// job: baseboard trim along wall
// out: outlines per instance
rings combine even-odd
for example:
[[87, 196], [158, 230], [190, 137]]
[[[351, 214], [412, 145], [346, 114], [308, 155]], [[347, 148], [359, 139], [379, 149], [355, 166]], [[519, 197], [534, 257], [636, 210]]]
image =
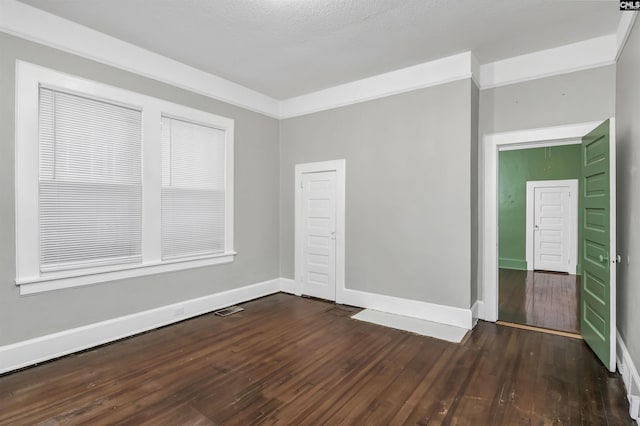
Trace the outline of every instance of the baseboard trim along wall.
[[484, 313], [484, 302], [480, 300], [476, 300], [476, 302], [472, 305], [471, 309], [472, 313], [473, 328], [477, 325], [478, 320], [482, 318], [482, 316]]
[[298, 296], [302, 296], [302, 288], [301, 284], [297, 282], [293, 279], [287, 278], [280, 278], [281, 286], [281, 291], [285, 293], [292, 294]]
[[[280, 291], [298, 296], [302, 295], [302, 286], [294, 280], [286, 278], [277, 278], [271, 280], [165, 306], [39, 337], [3, 346], [0, 346], [0, 374], [15, 370], [127, 337], [214, 311], [221, 308], [280, 292]], [[481, 308], [481, 302], [476, 302], [472, 309], [459, 308], [348, 289], [343, 289], [338, 303], [455, 326], [472, 330]]]
[[[472, 310], [395, 297], [349, 289], [341, 289], [337, 294], [337, 303], [399, 315], [445, 324], [472, 330], [474, 323]], [[287, 293], [300, 296], [302, 292], [302, 286], [293, 279], [281, 278], [281, 291]]]
[[619, 332], [616, 332], [617, 340], [617, 359], [616, 361], [618, 370], [622, 376], [630, 406], [629, 411], [630, 417], [636, 421], [636, 423], [640, 425], [640, 376], [628, 350]]
[[342, 295], [344, 300], [339, 300], [338, 303], [380, 311], [449, 325], [464, 328], [470, 330], [473, 325], [472, 313], [471, 309], [460, 308], [407, 299], [384, 295], [348, 289], [344, 289]]
[[51, 334], [0, 347], [0, 374], [49, 360], [120, 339], [220, 309], [232, 305], [279, 292], [280, 288], [280, 278], [267, 281], [161, 307], [88, 325]]

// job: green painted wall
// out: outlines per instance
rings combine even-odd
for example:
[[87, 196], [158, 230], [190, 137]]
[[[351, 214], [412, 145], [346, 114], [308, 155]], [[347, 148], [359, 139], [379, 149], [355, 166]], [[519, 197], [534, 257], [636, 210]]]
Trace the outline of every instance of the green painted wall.
[[[580, 144], [554, 147], [503, 151], [499, 153], [499, 267], [504, 268], [526, 270], [526, 235], [525, 231], [526, 215], [526, 182], [537, 180], [579, 179], [581, 170], [580, 161]], [[579, 263], [576, 271], [580, 271]]]

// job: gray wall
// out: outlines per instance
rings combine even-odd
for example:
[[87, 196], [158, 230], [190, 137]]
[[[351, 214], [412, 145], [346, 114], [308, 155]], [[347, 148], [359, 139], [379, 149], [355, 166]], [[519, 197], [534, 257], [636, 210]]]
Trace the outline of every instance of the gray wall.
[[[278, 121], [264, 116], [142, 77], [4, 34], [0, 32], [0, 185], [3, 189], [0, 207], [0, 345], [6, 344], [107, 319], [112, 318], [279, 277], [279, 190]], [[235, 119], [235, 248], [238, 253], [235, 263], [107, 283], [98, 285], [21, 297], [15, 284], [14, 129], [14, 87], [16, 58], [26, 61], [224, 116]]]
[[[616, 115], [617, 163], [617, 235], [618, 251], [623, 257], [624, 261], [618, 267], [617, 300], [617, 327], [625, 342], [636, 366], [640, 366], [640, 283], [640, 240], [639, 236], [640, 218], [640, 176], [638, 172], [640, 165], [640, 87], [638, 80], [640, 73], [640, 25], [637, 21], [617, 65]], [[625, 262], [628, 255], [631, 263]]]
[[[471, 80], [465, 80], [295, 118], [279, 121], [168, 85], [4, 34], [0, 34], [0, 185], [5, 188], [0, 205], [0, 343], [6, 344], [282, 276], [293, 278], [293, 181], [295, 164], [342, 158], [347, 159], [347, 288], [466, 308], [482, 296], [473, 277], [482, 276], [482, 227], [482, 210], [475, 207], [482, 198], [482, 135], [487, 133], [603, 119], [615, 114], [615, 65], [480, 91]], [[15, 284], [14, 173], [14, 74], [16, 58], [228, 117], [236, 120], [236, 159], [235, 230], [237, 258], [232, 264], [119, 281], [92, 286], [21, 297]], [[638, 61], [626, 48], [621, 74], [628, 82], [618, 88], [620, 114], [632, 111], [639, 101], [631, 96], [633, 71], [637, 73]], [[631, 144], [624, 145], [624, 126], [621, 132], [621, 170], [629, 174], [632, 166], [624, 163], [638, 157]], [[624, 304], [631, 296], [620, 300], [621, 330], [628, 334], [634, 311]], [[621, 270], [621, 294], [631, 291], [629, 276], [635, 277], [632, 266]], [[629, 195], [620, 208], [630, 222], [631, 203], [638, 201]], [[637, 341], [630, 340], [635, 356], [640, 352]], [[629, 46], [637, 44], [637, 31]], [[630, 185], [620, 188], [632, 194]], [[625, 128], [631, 129], [629, 117]], [[639, 247], [626, 247], [631, 252]]]
[[[480, 145], [480, 168], [479, 172], [480, 182], [480, 223], [484, 223], [484, 206], [483, 202], [484, 176], [483, 162], [484, 156], [482, 137], [487, 134], [602, 120], [615, 115], [616, 65], [597, 68], [518, 83], [480, 91], [480, 115], [479, 119]], [[480, 250], [478, 275], [482, 277], [484, 272], [482, 250]], [[483, 228], [480, 227], [480, 247], [482, 247], [484, 237]], [[482, 280], [480, 278], [478, 292], [482, 300]]]
[[481, 134], [552, 126], [591, 121], [603, 120], [612, 116], [615, 111], [615, 82], [616, 72], [615, 65], [592, 69], [528, 81], [480, 91], [480, 128]]
[[281, 270], [283, 277], [294, 278], [294, 164], [346, 158], [346, 287], [352, 289], [465, 308], [470, 308], [471, 240], [470, 186], [471, 80], [464, 80], [285, 120], [281, 124]]

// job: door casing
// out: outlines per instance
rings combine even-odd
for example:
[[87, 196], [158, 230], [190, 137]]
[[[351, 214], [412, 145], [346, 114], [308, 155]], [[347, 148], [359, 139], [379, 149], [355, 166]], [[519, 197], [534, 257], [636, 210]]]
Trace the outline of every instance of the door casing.
[[301, 187], [303, 174], [309, 173], [336, 171], [336, 275], [335, 279], [336, 291], [336, 303], [344, 303], [345, 279], [345, 215], [346, 193], [346, 163], [345, 159], [334, 160], [320, 162], [295, 164], [295, 185], [294, 189], [295, 195], [294, 220], [295, 224], [294, 249], [294, 271], [296, 294], [302, 294], [303, 275], [303, 243], [302, 239], [303, 235], [302, 226], [303, 220]]
[[569, 214], [571, 222], [569, 226], [570, 239], [569, 256], [570, 263], [568, 273], [572, 275], [576, 275], [576, 267], [578, 259], [578, 200], [579, 196], [578, 191], [578, 179], [567, 179], [565, 180], [527, 181], [526, 206], [526, 255], [527, 269], [531, 271], [534, 270], [534, 199], [533, 195], [534, 189], [538, 187], [547, 187], [568, 186], [571, 194], [570, 202], [570, 210]]
[[601, 124], [601, 121], [588, 122], [559, 126], [490, 134], [484, 135], [482, 147], [484, 164], [481, 169], [484, 173], [480, 197], [483, 202], [481, 209], [483, 215], [481, 227], [482, 285], [482, 302], [479, 309], [479, 318], [487, 321], [494, 322], [498, 319], [498, 181], [498, 155], [500, 150], [517, 149], [532, 147], [546, 147], [581, 143], [581, 138]]

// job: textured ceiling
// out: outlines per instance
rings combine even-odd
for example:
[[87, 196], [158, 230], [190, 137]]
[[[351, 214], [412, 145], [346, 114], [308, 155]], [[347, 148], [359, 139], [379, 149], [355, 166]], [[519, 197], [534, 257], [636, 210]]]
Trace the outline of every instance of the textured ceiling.
[[219, 76], [279, 99], [291, 97], [470, 50], [484, 63], [616, 32], [620, 15], [617, 1], [531, 0], [107, 0], [20, 0], [23, 2]]

